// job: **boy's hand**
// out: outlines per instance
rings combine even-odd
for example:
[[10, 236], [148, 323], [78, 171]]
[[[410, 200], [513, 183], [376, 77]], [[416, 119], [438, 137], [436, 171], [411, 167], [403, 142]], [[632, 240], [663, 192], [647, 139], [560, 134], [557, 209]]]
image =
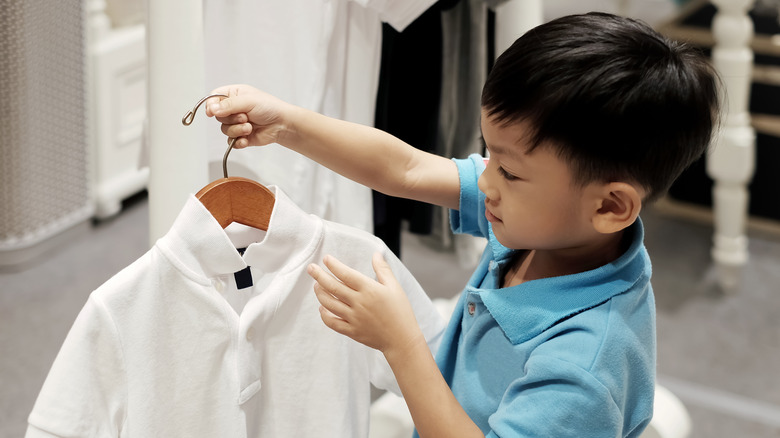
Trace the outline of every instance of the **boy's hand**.
[[323, 321], [328, 327], [365, 345], [381, 351], [386, 355], [399, 353], [424, 339], [408, 299], [385, 260], [377, 252], [372, 261], [378, 282], [347, 266], [331, 256], [326, 256], [323, 261], [325, 265], [334, 275], [331, 275], [315, 264], [309, 265], [308, 272], [316, 281], [314, 291], [321, 305], [320, 312]]
[[215, 97], [208, 100], [206, 104], [206, 113], [209, 117], [214, 116], [222, 124], [221, 131], [230, 138], [237, 138], [234, 148], [242, 148], [248, 146], [260, 146], [280, 142], [280, 138], [287, 127], [283, 114], [292, 106], [266, 93], [248, 85], [229, 85], [212, 90], [212, 94], [227, 94], [228, 98]]

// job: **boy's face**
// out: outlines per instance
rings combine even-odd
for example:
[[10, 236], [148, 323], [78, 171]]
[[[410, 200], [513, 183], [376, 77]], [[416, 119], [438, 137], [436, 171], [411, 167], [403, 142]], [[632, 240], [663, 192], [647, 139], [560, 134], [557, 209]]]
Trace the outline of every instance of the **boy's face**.
[[569, 166], [559, 158], [552, 149], [542, 144], [528, 154], [529, 139], [526, 133], [531, 132], [527, 121], [514, 122], [508, 125], [503, 125], [494, 121], [483, 110], [481, 123], [483, 139], [491, 156], [486, 169], [479, 179], [478, 186], [486, 195], [486, 217], [492, 224], [493, 232], [501, 244], [512, 249], [556, 250], [577, 248], [587, 244], [594, 231], [590, 221], [585, 193], [589, 189], [573, 184]]

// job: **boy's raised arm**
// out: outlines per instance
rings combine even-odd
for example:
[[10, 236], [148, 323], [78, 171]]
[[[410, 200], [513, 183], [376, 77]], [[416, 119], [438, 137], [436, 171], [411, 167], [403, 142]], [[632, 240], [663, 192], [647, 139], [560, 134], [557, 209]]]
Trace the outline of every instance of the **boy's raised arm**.
[[455, 209], [459, 208], [459, 181], [456, 167], [451, 160], [418, 150], [395, 137], [378, 129], [331, 118], [284, 102], [266, 93], [246, 85], [232, 85], [216, 89], [213, 93], [229, 95], [227, 99], [212, 99], [207, 105], [207, 115], [216, 117], [223, 125], [221, 131], [230, 137], [240, 137], [235, 147], [257, 146], [278, 143], [306, 156], [348, 178], [388, 195], [413, 199]]

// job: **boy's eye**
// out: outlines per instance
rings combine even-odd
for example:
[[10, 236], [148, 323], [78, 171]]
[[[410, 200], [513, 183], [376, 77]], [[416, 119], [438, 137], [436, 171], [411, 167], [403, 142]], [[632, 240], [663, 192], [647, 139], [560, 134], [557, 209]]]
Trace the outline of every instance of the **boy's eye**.
[[502, 167], [498, 167], [498, 170], [502, 177], [509, 181], [513, 181], [519, 178], [515, 176], [510, 174]]

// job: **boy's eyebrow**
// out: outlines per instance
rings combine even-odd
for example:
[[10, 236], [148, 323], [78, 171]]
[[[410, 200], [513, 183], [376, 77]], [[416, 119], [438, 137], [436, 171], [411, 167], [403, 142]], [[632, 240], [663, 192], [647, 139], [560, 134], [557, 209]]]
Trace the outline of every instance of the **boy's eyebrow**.
[[[495, 145], [490, 145], [490, 152], [494, 154], [500, 154], [513, 156], [517, 156], [517, 151], [512, 148], [505, 148], [501, 146]], [[487, 145], [485, 141], [483, 136], [479, 135], [479, 139], [483, 147], [487, 150]]]
[[[516, 158], [521, 158], [523, 154], [516, 148], [506, 148], [501, 146], [495, 145], [491, 145], [490, 148], [491, 153], [508, 155], [512, 156]], [[481, 125], [479, 129], [480, 134], [479, 136], [479, 140], [483, 148], [487, 151], [487, 144], [482, 133]]]

